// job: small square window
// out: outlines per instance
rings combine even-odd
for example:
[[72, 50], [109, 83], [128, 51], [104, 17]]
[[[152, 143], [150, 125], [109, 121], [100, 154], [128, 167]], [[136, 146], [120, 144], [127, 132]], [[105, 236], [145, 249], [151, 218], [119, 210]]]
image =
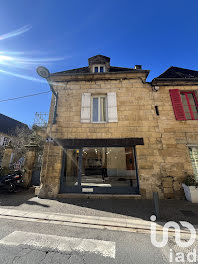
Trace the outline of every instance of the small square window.
[[4, 146], [8, 146], [10, 141], [9, 138], [5, 137], [4, 136], [3, 145]]
[[101, 73], [105, 72], [105, 65], [101, 64], [95, 64], [94, 66], [93, 64], [92, 72], [97, 73]]
[[102, 66], [100, 66], [100, 72], [104, 72], [104, 67]]

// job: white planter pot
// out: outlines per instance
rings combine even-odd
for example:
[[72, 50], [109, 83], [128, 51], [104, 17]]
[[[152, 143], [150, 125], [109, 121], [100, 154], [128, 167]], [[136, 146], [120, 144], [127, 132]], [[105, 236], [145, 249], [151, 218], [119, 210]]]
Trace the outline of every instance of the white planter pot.
[[192, 202], [193, 203], [198, 203], [198, 186], [197, 188], [194, 186], [188, 186], [184, 184], [182, 184], [185, 194], [185, 196], [187, 200]]

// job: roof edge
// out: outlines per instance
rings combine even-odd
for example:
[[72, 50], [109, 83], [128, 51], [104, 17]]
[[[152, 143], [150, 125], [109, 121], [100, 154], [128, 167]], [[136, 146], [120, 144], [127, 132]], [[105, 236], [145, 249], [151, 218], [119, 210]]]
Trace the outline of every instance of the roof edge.
[[[115, 72], [106, 72], [100, 73], [102, 72], [97, 73], [97, 75], [104, 75], [111, 74], [111, 75], [116, 74], [123, 74], [138, 73], [147, 73], [147, 77], [148, 75], [150, 71], [151, 70], [137, 70], [133, 69], [135, 70], [132, 69], [131, 71], [127, 71]], [[53, 73], [49, 75], [51, 76], [49, 77], [62, 76], [78, 76], [87, 75], [85, 76], [92, 75], [96, 75], [95, 73], [59, 73], [55, 74], [57, 73]]]

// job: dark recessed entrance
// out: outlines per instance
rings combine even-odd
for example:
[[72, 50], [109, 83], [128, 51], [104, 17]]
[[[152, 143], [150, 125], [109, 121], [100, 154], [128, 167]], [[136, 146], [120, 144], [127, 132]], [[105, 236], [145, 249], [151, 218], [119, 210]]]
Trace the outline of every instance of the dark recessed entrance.
[[143, 145], [143, 139], [130, 139], [108, 139], [86, 140], [82, 139], [62, 140], [57, 140], [64, 148], [63, 154], [61, 178], [60, 192], [62, 193], [66, 192], [71, 193], [96, 193], [139, 194], [139, 186], [137, 165], [135, 145]]

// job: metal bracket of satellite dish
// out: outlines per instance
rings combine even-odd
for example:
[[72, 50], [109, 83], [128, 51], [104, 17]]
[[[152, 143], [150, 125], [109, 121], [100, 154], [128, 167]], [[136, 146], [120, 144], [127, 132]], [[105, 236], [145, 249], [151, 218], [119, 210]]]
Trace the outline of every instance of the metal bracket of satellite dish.
[[50, 75], [50, 73], [48, 69], [42, 66], [39, 66], [36, 71], [37, 71], [38, 75], [42, 77], [43, 78], [47, 79]]

